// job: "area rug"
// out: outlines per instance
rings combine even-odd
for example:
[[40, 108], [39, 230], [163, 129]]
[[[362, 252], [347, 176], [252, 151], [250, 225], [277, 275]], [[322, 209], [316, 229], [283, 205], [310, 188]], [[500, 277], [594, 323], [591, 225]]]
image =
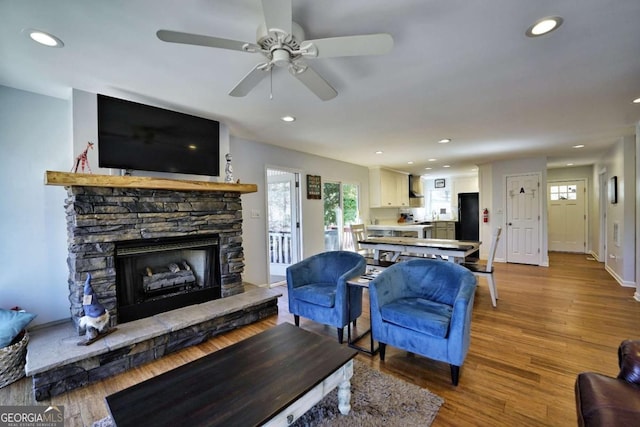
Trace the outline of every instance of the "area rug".
[[[435, 418], [444, 400], [428, 390], [406, 382], [372, 368], [356, 360], [354, 364], [354, 375], [351, 381], [351, 412], [346, 416], [339, 414], [338, 405], [337, 390], [333, 391], [295, 422], [292, 426], [299, 427], [314, 427], [333, 426], [344, 427], [383, 426], [387, 427], [396, 426], [408, 427], [413, 426], [425, 427], [430, 425]], [[113, 427], [112, 420], [108, 417], [94, 423], [92, 427]]]

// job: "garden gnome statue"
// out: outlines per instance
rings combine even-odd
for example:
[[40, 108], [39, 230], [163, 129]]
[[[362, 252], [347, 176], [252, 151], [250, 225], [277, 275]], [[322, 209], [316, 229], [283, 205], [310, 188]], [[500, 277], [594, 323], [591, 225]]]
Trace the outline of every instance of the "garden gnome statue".
[[79, 321], [80, 327], [86, 328], [86, 338], [88, 342], [96, 339], [98, 335], [104, 332], [109, 322], [110, 315], [103, 305], [99, 302], [95, 294], [91, 285], [91, 274], [88, 274], [84, 285], [83, 306], [85, 314]]
[[230, 152], [225, 155], [226, 160], [225, 173], [225, 182], [234, 182], [233, 173], [233, 169], [231, 163], [232, 156]]

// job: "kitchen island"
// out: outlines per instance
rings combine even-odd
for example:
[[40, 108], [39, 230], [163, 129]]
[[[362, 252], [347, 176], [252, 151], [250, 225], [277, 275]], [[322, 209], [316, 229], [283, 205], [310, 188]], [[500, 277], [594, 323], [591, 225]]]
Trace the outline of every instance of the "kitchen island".
[[366, 227], [368, 235], [374, 235], [378, 234], [387, 235], [396, 235], [402, 237], [407, 237], [410, 233], [419, 238], [431, 238], [432, 233], [431, 232], [433, 225], [429, 224], [411, 223], [399, 223], [396, 225], [369, 225]]

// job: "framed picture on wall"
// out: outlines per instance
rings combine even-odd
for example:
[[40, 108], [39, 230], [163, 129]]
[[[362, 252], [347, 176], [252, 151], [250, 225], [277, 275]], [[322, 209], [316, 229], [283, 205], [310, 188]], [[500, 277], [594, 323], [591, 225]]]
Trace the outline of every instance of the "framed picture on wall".
[[445, 188], [445, 179], [435, 179], [434, 182], [434, 187], [437, 188]]
[[321, 194], [322, 189], [321, 184], [321, 177], [316, 175], [307, 175], [307, 199], [321, 199]]
[[608, 190], [609, 202], [612, 204], [617, 204], [617, 176], [612, 176], [614, 177], [610, 178]]

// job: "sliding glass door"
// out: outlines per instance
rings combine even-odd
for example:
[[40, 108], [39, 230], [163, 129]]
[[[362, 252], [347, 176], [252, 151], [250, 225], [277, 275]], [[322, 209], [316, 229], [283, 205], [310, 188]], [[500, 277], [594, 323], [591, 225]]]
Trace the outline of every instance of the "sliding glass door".
[[323, 185], [325, 250], [353, 250], [353, 245], [350, 234], [350, 225], [361, 222], [359, 211], [359, 186], [355, 184], [327, 181]]

